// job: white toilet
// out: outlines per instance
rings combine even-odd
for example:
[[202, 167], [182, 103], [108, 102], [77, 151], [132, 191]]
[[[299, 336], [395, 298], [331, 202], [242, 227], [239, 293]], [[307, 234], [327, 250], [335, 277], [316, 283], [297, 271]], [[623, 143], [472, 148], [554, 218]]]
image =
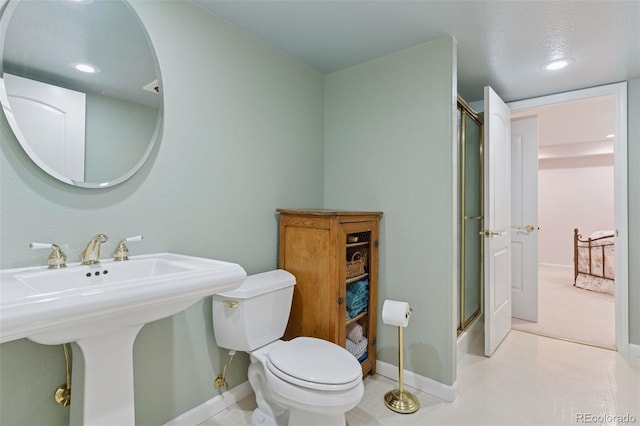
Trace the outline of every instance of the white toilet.
[[248, 373], [250, 383], [255, 393], [258, 407], [252, 414], [252, 425], [278, 425], [345, 426], [345, 412], [355, 407], [361, 401], [364, 391], [361, 367], [356, 358], [345, 349], [328, 341], [309, 337], [300, 337], [287, 341], [279, 340], [284, 334], [289, 316], [296, 277], [283, 270], [275, 270], [247, 277], [238, 289], [213, 296], [213, 327], [218, 346], [228, 349], [249, 352], [251, 361]]

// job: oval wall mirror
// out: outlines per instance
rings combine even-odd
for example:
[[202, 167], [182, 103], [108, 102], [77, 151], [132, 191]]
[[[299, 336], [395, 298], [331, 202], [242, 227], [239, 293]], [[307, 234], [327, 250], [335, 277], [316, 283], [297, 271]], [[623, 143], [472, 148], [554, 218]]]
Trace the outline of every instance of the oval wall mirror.
[[57, 179], [71, 185], [89, 188], [101, 188], [117, 185], [134, 175], [148, 158], [161, 133], [163, 114], [163, 95], [159, 66], [151, 41], [138, 15], [125, 0], [9, 0], [0, 18], [0, 101], [10, 126], [25, 152], [41, 169]]

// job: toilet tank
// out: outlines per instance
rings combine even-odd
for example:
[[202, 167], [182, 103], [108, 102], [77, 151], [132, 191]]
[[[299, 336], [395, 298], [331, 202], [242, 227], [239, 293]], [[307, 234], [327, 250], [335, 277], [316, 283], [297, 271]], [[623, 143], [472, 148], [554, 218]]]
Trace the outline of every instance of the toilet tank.
[[248, 276], [240, 287], [234, 290], [213, 295], [212, 315], [214, 331], [217, 345], [223, 348], [249, 352], [281, 338], [284, 334], [289, 317], [295, 282], [295, 277], [287, 271], [281, 270], [275, 270], [267, 272]]

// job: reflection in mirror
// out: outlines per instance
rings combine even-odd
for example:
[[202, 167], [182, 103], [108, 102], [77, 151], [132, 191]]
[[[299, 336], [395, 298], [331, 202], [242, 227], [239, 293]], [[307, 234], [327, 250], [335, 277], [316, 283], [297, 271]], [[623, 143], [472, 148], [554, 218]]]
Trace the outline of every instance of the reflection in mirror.
[[108, 187], [121, 183], [132, 176], [149, 156], [161, 132], [163, 103], [160, 72], [154, 50], [145, 28], [134, 10], [125, 0], [9, 0], [0, 20], [0, 99], [9, 124], [24, 150], [37, 165], [50, 175], [68, 184], [89, 188]]

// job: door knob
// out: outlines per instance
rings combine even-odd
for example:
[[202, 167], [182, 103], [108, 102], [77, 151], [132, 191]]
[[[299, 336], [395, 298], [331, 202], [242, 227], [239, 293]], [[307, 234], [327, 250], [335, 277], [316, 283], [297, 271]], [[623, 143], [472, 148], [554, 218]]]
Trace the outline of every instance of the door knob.
[[514, 229], [520, 231], [524, 231], [528, 233], [530, 233], [534, 231], [535, 229], [534, 225], [529, 224], [525, 226], [512, 227], [512, 229]]
[[505, 231], [500, 231], [486, 230], [484, 231], [480, 231], [480, 233], [479, 234], [484, 236], [487, 237], [493, 237], [506, 235], [508, 233]]

